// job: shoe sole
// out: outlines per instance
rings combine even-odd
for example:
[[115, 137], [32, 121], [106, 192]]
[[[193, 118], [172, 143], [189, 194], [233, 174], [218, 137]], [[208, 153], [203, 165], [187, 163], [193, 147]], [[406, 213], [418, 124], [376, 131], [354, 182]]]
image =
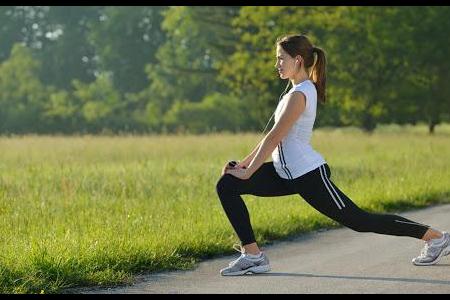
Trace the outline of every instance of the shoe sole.
[[425, 263], [421, 263], [413, 262], [414, 265], [419, 266], [426, 266], [433, 265], [438, 263], [442, 257], [447, 255], [450, 254], [450, 245], [449, 245], [444, 249], [442, 250], [440, 254], [434, 261]]
[[444, 252], [443, 256], [446, 256], [450, 254], [450, 246], [448, 247], [444, 250]]
[[238, 271], [230, 273], [221, 273], [222, 276], [235, 276], [244, 275], [247, 273], [255, 273], [255, 274], [268, 272], [269, 271], [271, 270], [270, 265], [265, 265], [261, 266], [258, 266], [252, 267], [248, 269], [240, 271]]

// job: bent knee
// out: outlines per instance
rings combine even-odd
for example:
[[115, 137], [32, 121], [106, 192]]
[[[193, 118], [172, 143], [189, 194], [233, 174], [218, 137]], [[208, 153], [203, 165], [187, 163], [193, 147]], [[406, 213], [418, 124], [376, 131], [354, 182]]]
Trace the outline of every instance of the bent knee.
[[228, 174], [223, 174], [216, 184], [216, 190], [219, 195], [225, 193], [229, 192], [233, 190], [233, 186], [232, 175]]

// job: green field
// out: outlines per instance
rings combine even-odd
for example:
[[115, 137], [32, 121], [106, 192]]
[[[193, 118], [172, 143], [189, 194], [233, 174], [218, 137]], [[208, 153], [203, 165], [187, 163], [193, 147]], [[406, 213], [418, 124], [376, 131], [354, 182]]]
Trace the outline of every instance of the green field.
[[[32, 136], [0, 137], [0, 293], [57, 293], [68, 287], [130, 283], [134, 273], [193, 267], [197, 261], [216, 255], [233, 252], [232, 245], [238, 241], [222, 209], [215, 190], [222, 166], [228, 159], [241, 159], [251, 151], [261, 136], [250, 134], [220, 134], [199, 136], [43, 137]], [[450, 125], [437, 126], [435, 135], [429, 136], [425, 126], [413, 127], [383, 126], [370, 136], [356, 129], [321, 129], [314, 132], [312, 144], [326, 159], [330, 166], [334, 183], [361, 207], [371, 211], [400, 211], [450, 201]], [[258, 241], [262, 244], [323, 227], [333, 227], [338, 225], [315, 212], [298, 196], [263, 198], [246, 195], [246, 199]]]

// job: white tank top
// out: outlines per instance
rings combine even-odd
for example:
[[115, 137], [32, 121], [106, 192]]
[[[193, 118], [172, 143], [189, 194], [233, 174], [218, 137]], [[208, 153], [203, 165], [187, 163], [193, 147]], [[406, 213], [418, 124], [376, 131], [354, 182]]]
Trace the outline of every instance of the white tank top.
[[282, 140], [272, 153], [273, 162], [275, 169], [279, 176], [285, 179], [294, 179], [315, 169], [326, 162], [322, 155], [313, 149], [310, 143], [313, 127], [315, 121], [317, 104], [317, 92], [314, 83], [310, 80], [306, 80], [292, 87], [287, 94], [282, 97], [275, 111], [275, 124], [279, 121], [283, 107], [286, 103], [288, 95], [295, 91], [300, 91], [306, 96], [306, 106], [304, 111], [294, 124], [286, 136]]

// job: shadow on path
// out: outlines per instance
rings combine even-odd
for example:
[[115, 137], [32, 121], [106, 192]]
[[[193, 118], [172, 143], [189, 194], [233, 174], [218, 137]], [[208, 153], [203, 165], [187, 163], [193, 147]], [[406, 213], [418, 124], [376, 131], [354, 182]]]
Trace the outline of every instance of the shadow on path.
[[[295, 277], [323, 278], [339, 279], [354, 280], [372, 280], [376, 281], [399, 282], [414, 283], [427, 284], [431, 284], [450, 285], [450, 281], [444, 280], [436, 280], [416, 278], [377, 277], [373, 276], [357, 276], [335, 275], [323, 275], [317, 274], [295, 273], [288, 273], [275, 272], [271, 273], [256, 274], [248, 275], [244, 276], [268, 276], [268, 277], [272, 276], [276, 277], [280, 276]], [[450, 265], [440, 265], [440, 267], [450, 267]]]

